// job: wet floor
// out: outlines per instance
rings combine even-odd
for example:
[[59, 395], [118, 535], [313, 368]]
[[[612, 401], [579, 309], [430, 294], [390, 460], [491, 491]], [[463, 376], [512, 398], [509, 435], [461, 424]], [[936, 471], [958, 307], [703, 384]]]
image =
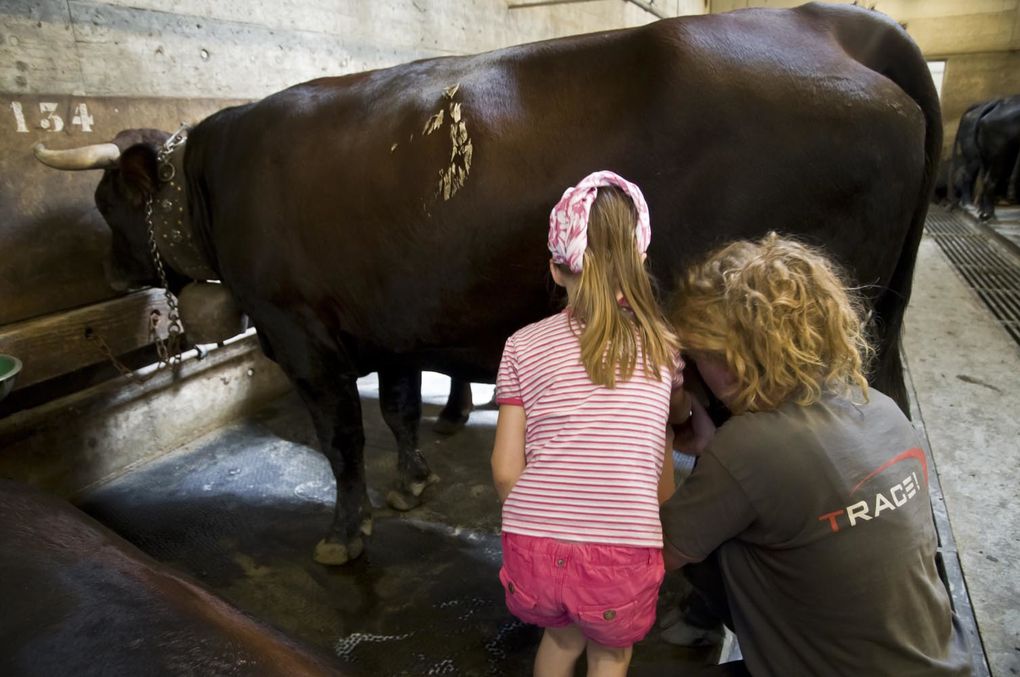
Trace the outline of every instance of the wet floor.
[[[313, 546], [325, 532], [331, 519], [334, 486], [327, 462], [315, 449], [310, 421], [296, 397], [284, 397], [252, 418], [230, 425], [86, 494], [79, 506], [157, 559], [189, 573], [236, 606], [301, 641], [334, 654], [366, 675], [527, 675], [541, 631], [516, 621], [505, 609], [497, 576], [499, 564], [498, 504], [490, 482], [488, 459], [495, 425], [495, 411], [475, 411], [467, 428], [448, 439], [429, 430], [445, 396], [445, 378], [427, 378], [421, 447], [441, 481], [427, 490], [424, 506], [402, 514], [386, 508], [383, 497], [395, 477], [395, 445], [378, 412], [374, 378], [362, 379], [367, 469], [375, 522], [363, 556], [345, 567], [327, 568], [311, 560]], [[712, 649], [681, 649], [661, 641], [658, 628], [635, 649], [634, 672], [668, 663], [679, 672], [713, 661]], [[668, 577], [660, 601], [660, 617], [676, 605], [686, 590], [680, 578]], [[478, 389], [475, 401], [486, 401], [492, 387]]]

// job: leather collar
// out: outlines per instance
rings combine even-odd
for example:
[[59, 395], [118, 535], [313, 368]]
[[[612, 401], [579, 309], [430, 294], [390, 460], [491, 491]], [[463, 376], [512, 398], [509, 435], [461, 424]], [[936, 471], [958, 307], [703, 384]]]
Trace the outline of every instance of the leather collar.
[[197, 238], [187, 210], [187, 194], [183, 168], [185, 143], [181, 143], [172, 149], [158, 167], [159, 186], [153, 200], [152, 220], [155, 239], [159, 254], [170, 267], [187, 277], [197, 280], [215, 280], [220, 278], [207, 258], [204, 250]]

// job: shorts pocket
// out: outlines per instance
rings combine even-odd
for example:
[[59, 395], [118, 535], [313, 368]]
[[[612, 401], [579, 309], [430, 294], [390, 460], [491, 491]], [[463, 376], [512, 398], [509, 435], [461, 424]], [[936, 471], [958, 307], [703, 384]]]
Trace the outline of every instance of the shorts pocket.
[[603, 645], [623, 647], [631, 645], [644, 638], [654, 623], [656, 610], [639, 600], [629, 600], [619, 605], [580, 606], [576, 610], [576, 622], [587, 637]]
[[506, 605], [511, 613], [526, 622], [534, 623], [542, 617], [552, 618], [561, 615], [559, 612], [554, 612], [548, 609], [540, 608], [537, 598], [532, 595], [521, 587], [514, 578], [510, 576], [505, 567], [500, 567], [499, 578], [505, 592]]
[[639, 611], [637, 600], [631, 600], [619, 605], [610, 606], [606, 605], [598, 606], [578, 607], [577, 614], [579, 622], [604, 627], [625, 625], [634, 619]]

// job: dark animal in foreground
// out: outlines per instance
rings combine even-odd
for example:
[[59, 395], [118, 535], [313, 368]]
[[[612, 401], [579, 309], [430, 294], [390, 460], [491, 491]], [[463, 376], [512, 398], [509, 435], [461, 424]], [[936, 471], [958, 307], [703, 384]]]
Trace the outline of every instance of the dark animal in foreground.
[[794, 10], [754, 10], [660, 21], [643, 27], [541, 42], [470, 57], [443, 58], [301, 84], [257, 102], [217, 112], [192, 129], [179, 164], [183, 178], [161, 183], [156, 151], [169, 135], [145, 129], [122, 132], [107, 149], [78, 149], [62, 160], [39, 154], [60, 168], [106, 168], [95, 199], [114, 234], [114, 271], [124, 284], [152, 284], [157, 280], [148, 253], [143, 205], [151, 195], [157, 208], [180, 186], [202, 270], [191, 275], [222, 278], [256, 326], [265, 351], [288, 373], [309, 409], [337, 480], [336, 513], [330, 532], [315, 550], [319, 562], [342, 563], [362, 552], [361, 528], [369, 526], [358, 375], [378, 370], [383, 414], [398, 441], [399, 482], [390, 503], [408, 508], [432, 477], [418, 446], [420, 369], [431, 369], [473, 381], [492, 381], [506, 336], [557, 309], [547, 286], [546, 218], [564, 188], [595, 169], [612, 169], [640, 185], [651, 209], [653, 229], [649, 266], [668, 291], [684, 263], [715, 244], [777, 230], [826, 247], [868, 291], [878, 349], [872, 383], [907, 407], [897, 343], [941, 142], [941, 122], [937, 96], [921, 52], [900, 27], [883, 15], [852, 7], [811, 4]]
[[341, 674], [327, 662], [252, 619], [190, 580], [152, 559], [63, 500], [10, 481], [0, 480], [0, 596], [4, 607], [0, 619], [0, 674], [48, 677], [55, 675], [228, 675], [253, 674], [285, 677]]

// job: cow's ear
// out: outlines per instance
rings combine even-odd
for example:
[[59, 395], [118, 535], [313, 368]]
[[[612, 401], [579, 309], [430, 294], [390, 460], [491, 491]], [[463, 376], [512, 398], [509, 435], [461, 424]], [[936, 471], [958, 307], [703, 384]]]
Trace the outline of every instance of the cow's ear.
[[146, 196], [154, 194], [157, 184], [157, 157], [155, 148], [149, 144], [141, 143], [130, 147], [121, 154], [118, 162], [119, 166], [122, 185], [134, 205], [139, 206], [144, 203]]

